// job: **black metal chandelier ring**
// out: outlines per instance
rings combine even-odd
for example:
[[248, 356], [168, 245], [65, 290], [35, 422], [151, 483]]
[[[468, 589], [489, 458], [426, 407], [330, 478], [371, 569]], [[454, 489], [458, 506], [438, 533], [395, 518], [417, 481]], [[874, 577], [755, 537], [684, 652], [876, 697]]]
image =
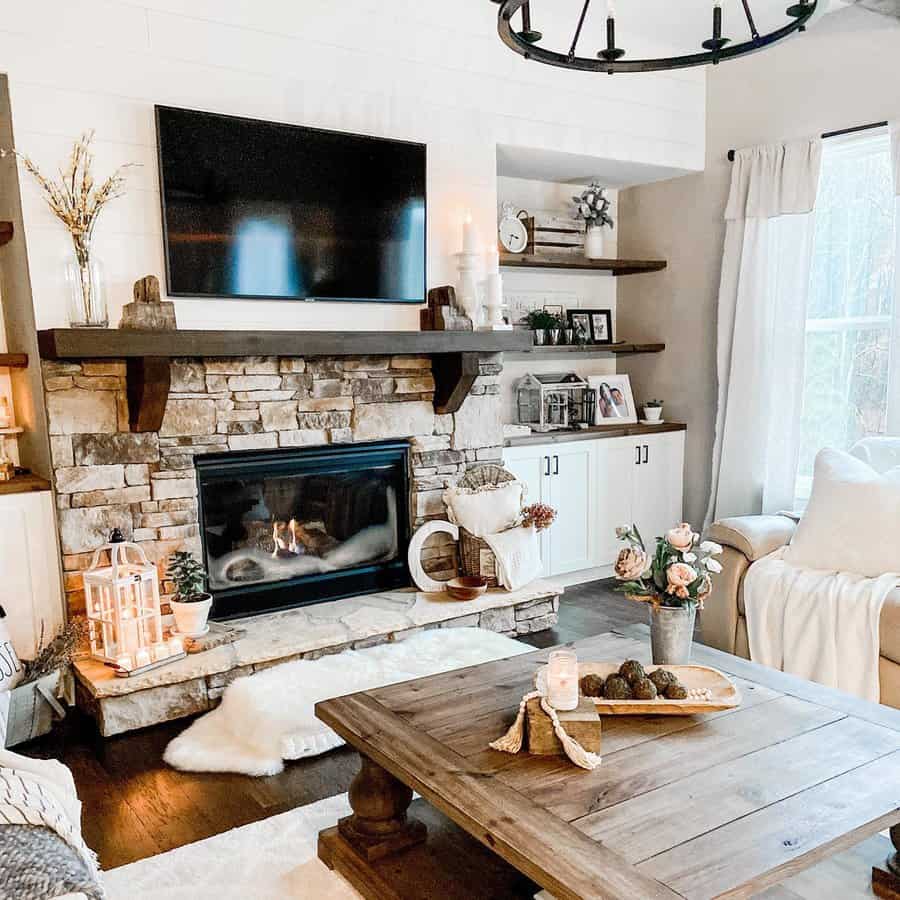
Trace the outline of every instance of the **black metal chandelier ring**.
[[[491, 0], [499, 4], [498, 17], [498, 34], [505, 44], [526, 59], [557, 67], [583, 71], [605, 73], [662, 71], [713, 64], [763, 50], [798, 32], [803, 32], [820, 5], [821, 0], [798, 0], [785, 11], [789, 21], [781, 27], [766, 34], [761, 34], [757, 31], [748, 0], [742, 0], [742, 5], [751, 34], [751, 39], [740, 43], [732, 43], [722, 36], [722, 16], [720, 3], [714, 3], [712, 37], [702, 42], [704, 52], [671, 57], [643, 59], [624, 59], [625, 51], [615, 47], [615, 19], [611, 16], [607, 17], [607, 46], [599, 51], [596, 57], [577, 56], [575, 51], [591, 1], [585, 0], [574, 34], [569, 52], [558, 52], [539, 46], [542, 34], [532, 28], [530, 0]], [[512, 18], [521, 11], [523, 27], [516, 31]]]

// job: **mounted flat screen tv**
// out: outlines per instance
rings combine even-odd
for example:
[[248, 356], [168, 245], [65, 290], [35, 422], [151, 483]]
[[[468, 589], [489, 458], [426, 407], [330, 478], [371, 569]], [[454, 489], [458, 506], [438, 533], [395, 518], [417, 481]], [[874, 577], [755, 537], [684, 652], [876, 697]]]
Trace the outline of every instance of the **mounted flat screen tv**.
[[168, 107], [156, 106], [156, 117], [168, 291], [171, 296], [258, 299], [312, 299], [422, 303], [425, 299], [426, 181], [426, 149], [424, 145]]

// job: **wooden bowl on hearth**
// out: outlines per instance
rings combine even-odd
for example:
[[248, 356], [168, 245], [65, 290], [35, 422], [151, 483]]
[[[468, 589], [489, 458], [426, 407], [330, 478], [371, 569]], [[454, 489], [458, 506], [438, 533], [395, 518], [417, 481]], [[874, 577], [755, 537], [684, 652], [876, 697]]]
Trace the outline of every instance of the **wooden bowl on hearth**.
[[486, 592], [488, 586], [486, 578], [478, 576], [461, 576], [447, 581], [446, 592], [450, 598], [457, 601], [472, 601]]

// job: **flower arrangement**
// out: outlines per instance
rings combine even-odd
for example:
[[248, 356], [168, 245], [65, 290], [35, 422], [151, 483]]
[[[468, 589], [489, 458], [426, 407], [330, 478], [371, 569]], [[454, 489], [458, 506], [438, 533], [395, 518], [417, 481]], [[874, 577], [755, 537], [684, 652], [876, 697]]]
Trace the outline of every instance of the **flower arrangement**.
[[622, 584], [617, 588], [630, 599], [665, 607], [679, 607], [695, 605], [701, 608], [712, 587], [711, 575], [722, 572], [722, 566], [714, 557], [722, 553], [724, 548], [712, 541], [699, 542], [699, 536], [688, 523], [681, 523], [668, 531], [664, 537], [658, 537], [655, 549], [651, 558], [636, 525], [616, 528], [616, 536], [628, 545], [621, 550], [615, 564], [615, 576]]
[[575, 218], [583, 220], [588, 228], [596, 226], [600, 227], [607, 226], [614, 229], [614, 222], [609, 212], [610, 202], [605, 195], [605, 189], [593, 181], [588, 188], [579, 196], [573, 196], [572, 200], [576, 205]]
[[539, 532], [551, 526], [555, 520], [558, 512], [553, 508], [546, 504], [540, 503], [535, 503], [523, 508], [522, 513], [523, 517], [522, 524], [523, 527], [529, 527], [534, 526], [535, 530]]
[[530, 329], [534, 331], [558, 329], [563, 327], [563, 322], [559, 316], [544, 309], [533, 309], [526, 314], [524, 318], [524, 322]]
[[0, 159], [10, 154], [21, 160], [26, 170], [36, 180], [51, 211], [63, 224], [72, 238], [74, 251], [79, 271], [80, 287], [83, 297], [85, 322], [90, 325], [105, 324], [105, 311], [97, 308], [98, 301], [90, 273], [90, 249], [94, 230], [100, 213], [108, 203], [124, 195], [125, 179], [124, 170], [133, 164], [120, 166], [100, 184], [96, 185], [92, 172], [94, 158], [90, 148], [95, 132], [87, 131], [75, 142], [65, 169], [60, 168], [58, 180], [47, 178], [30, 158], [16, 150], [0, 150]]

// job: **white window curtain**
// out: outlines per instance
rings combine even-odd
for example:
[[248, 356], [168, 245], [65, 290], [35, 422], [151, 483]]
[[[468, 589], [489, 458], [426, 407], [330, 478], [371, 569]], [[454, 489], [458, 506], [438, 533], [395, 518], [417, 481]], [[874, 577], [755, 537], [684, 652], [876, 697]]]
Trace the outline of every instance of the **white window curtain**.
[[895, 192], [895, 273], [892, 342], [889, 363], [889, 384], [887, 418], [887, 432], [891, 435], [900, 435], [900, 121], [893, 121], [890, 125], [894, 194]]
[[710, 497], [704, 529], [714, 520], [728, 516], [774, 512], [792, 505], [799, 447], [806, 314], [814, 229], [813, 213], [821, 164], [822, 140], [817, 139], [747, 148], [736, 152], [726, 216], [726, 231], [718, 306], [718, 402]]

